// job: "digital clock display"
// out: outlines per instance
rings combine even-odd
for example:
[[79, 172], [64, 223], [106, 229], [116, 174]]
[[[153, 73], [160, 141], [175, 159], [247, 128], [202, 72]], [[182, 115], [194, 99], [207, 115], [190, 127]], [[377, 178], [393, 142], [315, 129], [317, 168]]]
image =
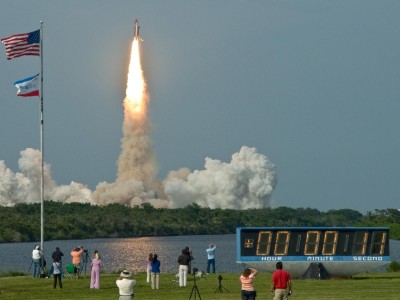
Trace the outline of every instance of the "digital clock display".
[[361, 256], [369, 255], [378, 256], [388, 255], [388, 231], [384, 230], [344, 228], [294, 228], [290, 229], [260, 228], [242, 228], [240, 232], [241, 243], [241, 256], [314, 256], [318, 255], [327, 256], [333, 256], [337, 255], [344, 256], [360, 255]]

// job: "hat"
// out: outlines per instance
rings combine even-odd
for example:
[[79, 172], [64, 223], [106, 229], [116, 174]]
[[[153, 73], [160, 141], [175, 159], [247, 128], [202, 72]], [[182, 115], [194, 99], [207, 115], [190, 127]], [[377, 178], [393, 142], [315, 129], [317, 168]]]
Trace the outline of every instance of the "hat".
[[34, 248], [37, 250], [41, 249], [40, 248], [38, 245]]
[[121, 277], [127, 278], [131, 276], [131, 272], [127, 271], [128, 270], [123, 270], [120, 274]]

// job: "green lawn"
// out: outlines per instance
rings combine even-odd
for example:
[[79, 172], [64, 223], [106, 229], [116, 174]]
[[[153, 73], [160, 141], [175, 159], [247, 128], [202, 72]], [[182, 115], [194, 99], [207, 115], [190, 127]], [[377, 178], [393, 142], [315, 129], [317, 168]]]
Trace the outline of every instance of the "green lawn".
[[[355, 276], [351, 279], [313, 280], [293, 280], [293, 294], [290, 299], [312, 300], [317, 299], [400, 299], [400, 273], [369, 273]], [[101, 290], [89, 290], [89, 277], [81, 279], [71, 279], [67, 276], [63, 280], [64, 289], [53, 289], [53, 279], [37, 278], [33, 279], [29, 276], [5, 277], [0, 277], [0, 299], [118, 299], [118, 290], [115, 283], [118, 274], [101, 274]], [[160, 290], [152, 290], [149, 284], [145, 283], [145, 273], [140, 273], [133, 276], [138, 282], [134, 289], [135, 299], [150, 300], [172, 300], [189, 299], [193, 288], [193, 275], [189, 277], [188, 287], [180, 288], [173, 274], [160, 274]], [[219, 285], [218, 274], [204, 275], [202, 279], [195, 280], [202, 300], [223, 300], [240, 299], [240, 289], [239, 274], [229, 273], [222, 273], [222, 292], [219, 292]], [[259, 273], [256, 280], [257, 299], [272, 299], [269, 293], [271, 277], [271, 273]], [[194, 292], [191, 299], [201, 299]]]

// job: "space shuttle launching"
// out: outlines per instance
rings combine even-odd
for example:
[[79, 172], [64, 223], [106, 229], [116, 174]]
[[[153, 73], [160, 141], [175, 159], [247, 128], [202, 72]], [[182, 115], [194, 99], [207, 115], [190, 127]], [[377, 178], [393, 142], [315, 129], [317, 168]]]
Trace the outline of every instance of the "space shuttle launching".
[[140, 28], [138, 24], [138, 19], [135, 19], [134, 24], [134, 40], [137, 39], [139, 39], [139, 30]]

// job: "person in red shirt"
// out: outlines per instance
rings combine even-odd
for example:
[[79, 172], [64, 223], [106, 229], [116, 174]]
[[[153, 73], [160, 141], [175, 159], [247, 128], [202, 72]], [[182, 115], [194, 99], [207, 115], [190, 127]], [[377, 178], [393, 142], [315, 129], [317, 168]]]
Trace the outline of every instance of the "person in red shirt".
[[288, 298], [291, 294], [292, 293], [291, 288], [291, 279], [290, 275], [287, 271], [283, 270], [283, 266], [282, 262], [277, 262], [276, 265], [276, 271], [273, 273], [272, 278], [271, 292], [274, 296], [273, 300], [287, 300]]

